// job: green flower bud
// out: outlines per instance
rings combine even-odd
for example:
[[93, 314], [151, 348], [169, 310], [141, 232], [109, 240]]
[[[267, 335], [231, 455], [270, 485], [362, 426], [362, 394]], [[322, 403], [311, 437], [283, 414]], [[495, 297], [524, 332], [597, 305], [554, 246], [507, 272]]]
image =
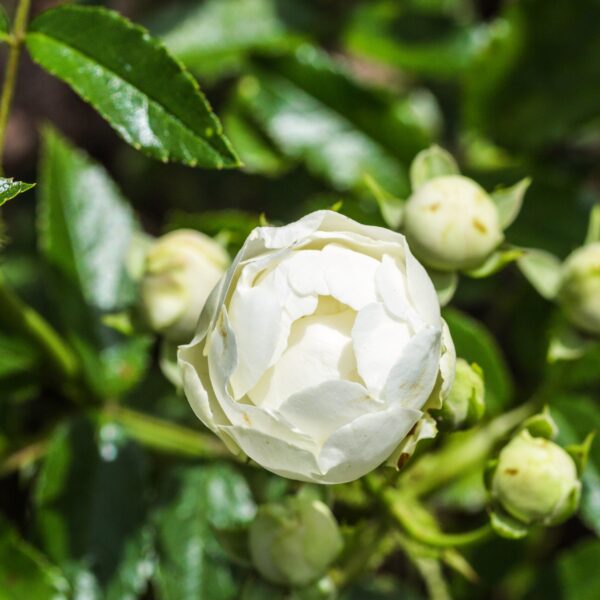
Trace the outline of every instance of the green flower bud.
[[484, 397], [485, 393], [483, 373], [480, 367], [476, 364], [470, 365], [464, 359], [458, 358], [456, 364], [456, 373], [453, 385], [440, 410], [431, 411], [441, 430], [445, 431], [463, 429], [473, 426], [481, 419], [485, 411]]
[[475, 181], [460, 175], [446, 175], [431, 179], [418, 188], [407, 201], [404, 214], [404, 230], [411, 249], [422, 262], [436, 269], [447, 271], [469, 269], [479, 266], [485, 259], [503, 240], [502, 229], [497, 208], [490, 196]]
[[575, 326], [588, 333], [595, 335], [600, 335], [600, 242], [596, 242], [577, 249], [567, 258], [563, 266], [561, 280], [558, 295], [558, 299], [567, 317]]
[[539, 524], [548, 526], [558, 524], [570, 517], [577, 509], [581, 488], [577, 467], [572, 457], [562, 448], [553, 442], [543, 437], [533, 437], [528, 430], [524, 429], [509, 442], [501, 451], [491, 481], [491, 494], [505, 511], [520, 522], [529, 525]]
[[141, 284], [141, 297], [142, 309], [150, 328], [176, 343], [189, 341], [193, 336], [199, 316], [208, 296], [229, 264], [229, 258], [225, 251], [213, 240], [204, 234], [191, 230], [178, 230], [165, 235], [154, 242], [147, 254]]
[[320, 578], [342, 549], [342, 538], [335, 518], [328, 507], [321, 501], [299, 497], [287, 499], [284, 503], [261, 505], [249, 530], [249, 547], [252, 560], [256, 568], [264, 578], [273, 583], [299, 587], [305, 586]]

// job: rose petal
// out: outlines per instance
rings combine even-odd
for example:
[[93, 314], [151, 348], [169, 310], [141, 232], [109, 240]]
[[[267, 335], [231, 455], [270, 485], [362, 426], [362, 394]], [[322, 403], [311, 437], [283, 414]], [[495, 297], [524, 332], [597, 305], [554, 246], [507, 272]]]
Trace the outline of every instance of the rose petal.
[[392, 368], [400, 358], [404, 347], [410, 338], [410, 331], [407, 324], [392, 318], [380, 303], [366, 305], [357, 315], [352, 332], [353, 345], [358, 371], [368, 389], [375, 397], [379, 397]]

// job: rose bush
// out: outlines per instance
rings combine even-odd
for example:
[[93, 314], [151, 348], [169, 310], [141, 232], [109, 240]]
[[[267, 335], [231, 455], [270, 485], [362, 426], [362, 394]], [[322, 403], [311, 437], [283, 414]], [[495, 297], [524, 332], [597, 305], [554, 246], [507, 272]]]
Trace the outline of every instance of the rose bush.
[[235, 452], [243, 452], [265, 468], [285, 477], [323, 483], [342, 483], [359, 478], [399, 451], [411, 452], [416, 437], [432, 434], [427, 408], [439, 408], [453, 381], [455, 361], [454, 349], [441, 317], [436, 293], [426, 271], [413, 256], [403, 236], [382, 228], [365, 226], [334, 212], [319, 210], [288, 226], [255, 228], [207, 302], [194, 339], [178, 351], [185, 393], [197, 416]]

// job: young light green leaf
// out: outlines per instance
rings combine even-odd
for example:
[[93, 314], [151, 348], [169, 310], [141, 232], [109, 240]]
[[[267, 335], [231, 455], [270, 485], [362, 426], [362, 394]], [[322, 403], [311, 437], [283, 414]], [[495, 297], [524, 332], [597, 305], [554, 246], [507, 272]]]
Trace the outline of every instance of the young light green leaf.
[[434, 285], [441, 307], [445, 306], [450, 302], [454, 295], [458, 286], [459, 278], [458, 274], [455, 272], [445, 272], [429, 269], [428, 273]]
[[491, 276], [495, 274], [511, 263], [518, 260], [524, 253], [523, 249], [511, 247], [507, 247], [505, 248], [501, 248], [495, 251], [487, 258], [483, 264], [476, 268], [465, 272], [465, 274], [472, 278], [479, 279]]
[[436, 177], [448, 175], [455, 175], [460, 173], [458, 166], [451, 154], [437, 145], [434, 145], [429, 148], [418, 153], [412, 162], [410, 168], [410, 178], [412, 191], [414, 192], [426, 182]]
[[381, 187], [375, 179], [370, 174], [365, 174], [364, 179], [365, 184], [370, 191], [377, 202], [382, 216], [387, 225], [393, 229], [398, 229], [402, 222], [403, 212], [405, 201], [391, 194]]
[[153, 567], [149, 536], [150, 530], [145, 520], [147, 504], [147, 466], [145, 456], [138, 446], [128, 441], [115, 424], [105, 424], [97, 432], [89, 421], [81, 419], [61, 426], [54, 435], [37, 481], [34, 494], [36, 529], [42, 547], [53, 561], [68, 568], [66, 573], [73, 588], [77, 589], [85, 578], [88, 588], [96, 589], [96, 594], [86, 597], [119, 600], [137, 597], [145, 588]]
[[587, 234], [585, 240], [585, 245], [600, 242], [600, 204], [596, 204], [592, 209], [590, 213]]
[[135, 295], [135, 286], [127, 270], [128, 253], [136, 226], [131, 210], [115, 184], [103, 168], [71, 145], [53, 130], [47, 129], [43, 135], [39, 214], [38, 224], [41, 249], [49, 267], [48, 278], [57, 310], [70, 342], [76, 349], [81, 359], [86, 377], [92, 390], [103, 396], [119, 394], [137, 381], [146, 364], [148, 340], [144, 338], [123, 336], [102, 324], [102, 314], [117, 312], [132, 302]]
[[15, 600], [21, 598], [31, 600], [45, 600], [51, 598], [55, 600], [67, 600], [68, 585], [66, 580], [58, 569], [50, 564], [36, 549], [24, 540], [2, 519], [0, 523], [0, 600]]
[[490, 195], [495, 204], [499, 214], [500, 224], [503, 230], [512, 224], [520, 212], [522, 205], [524, 196], [531, 183], [531, 178], [525, 178], [512, 186], [505, 188], [500, 188], [493, 191]]
[[558, 291], [561, 275], [561, 261], [553, 255], [545, 251], [537, 249], [525, 249], [524, 254], [517, 260], [517, 264], [522, 273], [541, 296], [547, 299], [554, 299]]
[[583, 336], [575, 329], [566, 323], [560, 323], [551, 333], [550, 342], [548, 348], [547, 358], [548, 362], [552, 363], [565, 360], [569, 361], [580, 359], [593, 344], [589, 339]]
[[158, 568], [155, 575], [156, 590], [160, 600], [169, 600], [173, 598], [205, 598], [213, 600], [233, 600], [240, 597], [239, 578], [234, 577], [231, 566], [225, 559], [226, 554], [215, 537], [213, 527], [224, 529], [247, 523], [254, 515], [256, 509], [249, 489], [243, 477], [229, 466], [215, 465], [181, 469], [174, 472], [165, 490], [165, 501], [163, 507], [154, 515], [157, 531]]
[[4, 178], [0, 177], [0, 206], [18, 195], [31, 189], [36, 185], [17, 181], [15, 181], [11, 178]]
[[190, 166], [217, 168], [238, 166], [238, 161], [222, 131], [221, 124], [213, 113], [195, 81], [160, 43], [140, 27], [134, 25], [116, 13], [99, 7], [64, 5], [42, 13], [32, 21], [26, 39], [28, 49], [34, 60], [45, 69], [68, 84], [103, 116], [127, 142], [152, 157], [165, 161], [178, 161]]

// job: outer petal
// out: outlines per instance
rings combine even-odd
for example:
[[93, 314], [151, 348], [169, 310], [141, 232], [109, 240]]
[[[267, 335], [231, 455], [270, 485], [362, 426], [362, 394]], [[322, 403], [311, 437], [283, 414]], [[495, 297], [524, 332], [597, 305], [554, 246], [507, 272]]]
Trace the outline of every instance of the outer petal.
[[382, 405], [370, 397], [367, 391], [362, 385], [352, 382], [339, 380], [326, 382], [293, 395], [284, 402], [277, 412], [282, 415], [292, 424], [315, 440], [319, 446], [335, 431], [366, 413], [375, 412], [382, 409]]
[[392, 369], [382, 392], [382, 399], [388, 404], [397, 404], [415, 409], [422, 408], [429, 396], [435, 384], [439, 366], [440, 344], [440, 331], [431, 327], [426, 327], [416, 334], [405, 347], [403, 352], [396, 364]]
[[408, 293], [416, 310], [417, 310], [425, 322], [436, 327], [440, 327], [440, 318], [441, 320], [439, 301], [432, 282], [425, 269], [412, 254], [406, 243], [406, 262], [407, 282]]
[[324, 474], [320, 482], [327, 483], [344, 483], [359, 478], [383, 463], [412, 428], [422, 415], [420, 411], [396, 405], [388, 410], [364, 415], [338, 430], [327, 440], [318, 458], [320, 469]]

